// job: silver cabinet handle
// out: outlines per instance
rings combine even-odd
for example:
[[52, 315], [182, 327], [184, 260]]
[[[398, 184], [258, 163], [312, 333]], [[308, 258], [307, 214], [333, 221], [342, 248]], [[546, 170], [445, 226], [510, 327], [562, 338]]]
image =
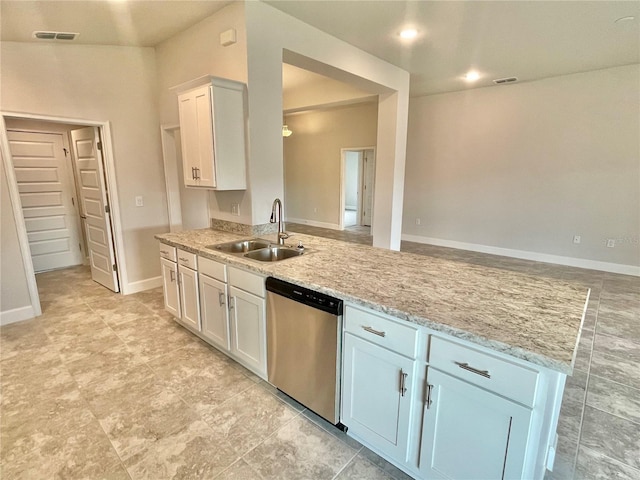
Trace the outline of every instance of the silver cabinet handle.
[[374, 329], [370, 326], [362, 326], [363, 329], [368, 332], [379, 336], [381, 337], [385, 337], [386, 336], [386, 332], [382, 331], [379, 331]]
[[195, 172], [195, 167], [190, 168], [192, 169], [192, 179], [196, 180], [194, 179], [196, 179]]
[[400, 371], [400, 388], [401, 396], [404, 397], [407, 390], [406, 385], [406, 380], [408, 376], [408, 373], [404, 373], [402, 369]]
[[229, 296], [228, 302], [228, 306], [229, 310], [233, 309], [234, 307], [234, 302], [232, 302], [233, 297]]
[[179, 257], [179, 260], [183, 262], [187, 262], [188, 264], [189, 260], [188, 259], [183, 257]]
[[225, 296], [224, 292], [219, 292], [219, 302], [220, 306], [224, 306], [225, 304]]
[[172, 270], [170, 270], [170, 281], [173, 282], [175, 281], [175, 272]]
[[426, 408], [429, 409], [432, 403], [432, 397], [431, 399], [433, 385], [429, 384], [427, 384], [427, 389], [426, 404]]
[[454, 361], [454, 363], [463, 369], [484, 377], [487, 378], [491, 378], [488, 370], [480, 370], [475, 368], [471, 366], [468, 363], [464, 362], [460, 362]]
[[167, 255], [170, 253], [167, 251], [163, 250], [159, 251], [162, 253], [160, 254]]

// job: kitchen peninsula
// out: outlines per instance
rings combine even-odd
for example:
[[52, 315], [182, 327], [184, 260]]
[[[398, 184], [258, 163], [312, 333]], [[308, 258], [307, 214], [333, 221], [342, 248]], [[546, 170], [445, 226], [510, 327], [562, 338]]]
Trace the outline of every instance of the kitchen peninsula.
[[[301, 242], [306, 248], [306, 254], [279, 262], [260, 262], [207, 247], [248, 237], [212, 229], [155, 235], [163, 247], [194, 256], [193, 263], [224, 266], [230, 270], [255, 274], [257, 278], [273, 277], [342, 299], [345, 303], [343, 349], [342, 422], [349, 428], [348, 433], [416, 478], [462, 478], [475, 475], [490, 478], [543, 478], [546, 466], [552, 467], [555, 450], [555, 431], [566, 375], [571, 375], [589, 291], [575, 284], [513, 272], [298, 234], [287, 241], [294, 244]], [[388, 372], [393, 392], [374, 392]], [[472, 461], [460, 462], [460, 452], [468, 448], [475, 456]], [[372, 324], [388, 334], [365, 337]], [[259, 363], [244, 363], [261, 375]], [[393, 419], [379, 413], [386, 409], [396, 414]], [[198, 334], [198, 324], [185, 325]]]

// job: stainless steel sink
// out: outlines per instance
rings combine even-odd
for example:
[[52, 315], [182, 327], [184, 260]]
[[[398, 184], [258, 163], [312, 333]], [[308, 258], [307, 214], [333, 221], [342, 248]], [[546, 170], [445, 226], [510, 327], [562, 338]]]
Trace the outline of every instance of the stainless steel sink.
[[224, 252], [237, 254], [244, 253], [266, 248], [271, 245], [268, 241], [257, 239], [250, 239], [246, 240], [242, 240], [207, 246], [206, 248], [219, 250]]
[[268, 248], [264, 248], [244, 254], [244, 257], [264, 262], [275, 262], [303, 255], [306, 251], [302, 250], [298, 250], [294, 248], [286, 247], [279, 247], [275, 246]]

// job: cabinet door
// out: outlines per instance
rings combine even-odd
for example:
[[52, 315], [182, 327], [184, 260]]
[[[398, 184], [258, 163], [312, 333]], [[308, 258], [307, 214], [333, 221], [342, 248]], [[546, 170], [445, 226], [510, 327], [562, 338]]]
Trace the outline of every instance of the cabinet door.
[[345, 332], [344, 339], [343, 388], [342, 405], [342, 423], [349, 427], [348, 431], [392, 458], [406, 463], [413, 390], [415, 361]]
[[180, 286], [180, 292], [181, 316], [181, 320], [184, 324], [197, 331], [200, 331], [200, 317], [198, 279], [197, 272], [189, 268], [180, 265], [178, 271]]
[[231, 352], [237, 360], [262, 377], [266, 377], [266, 339], [265, 300], [261, 298], [243, 291], [235, 287], [229, 286], [230, 300], [229, 310], [231, 318]]
[[179, 290], [177, 268], [177, 264], [164, 258], [160, 258], [163, 284], [164, 302], [165, 310], [172, 314], [172, 315], [180, 319], [181, 312], [179, 298]]
[[428, 384], [431, 385], [431, 405], [425, 405], [420, 460], [420, 470], [427, 479], [513, 479], [522, 478], [531, 414], [529, 409], [430, 367], [427, 377]]
[[227, 284], [200, 273], [199, 278], [202, 331], [202, 335], [214, 344], [224, 350], [229, 351], [230, 347], [228, 314], [227, 301]]
[[213, 165], [214, 161], [213, 129], [212, 117], [211, 94], [209, 85], [201, 87], [178, 95], [182, 149], [183, 171], [185, 186], [216, 187]]

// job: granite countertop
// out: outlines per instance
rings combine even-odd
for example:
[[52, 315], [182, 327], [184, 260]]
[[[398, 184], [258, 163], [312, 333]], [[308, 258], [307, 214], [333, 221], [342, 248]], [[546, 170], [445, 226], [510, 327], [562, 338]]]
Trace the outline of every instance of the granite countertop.
[[[302, 256], [274, 263], [260, 262], [206, 248], [210, 245], [249, 237], [212, 229], [204, 229], [155, 235], [162, 242], [213, 259], [297, 284], [391, 315], [566, 374], [571, 374], [589, 290], [573, 283], [538, 277], [491, 267], [480, 266], [300, 234], [293, 234], [286, 244], [296, 244], [301, 240], [308, 251]], [[264, 235], [259, 238], [274, 240], [276, 235]]]

